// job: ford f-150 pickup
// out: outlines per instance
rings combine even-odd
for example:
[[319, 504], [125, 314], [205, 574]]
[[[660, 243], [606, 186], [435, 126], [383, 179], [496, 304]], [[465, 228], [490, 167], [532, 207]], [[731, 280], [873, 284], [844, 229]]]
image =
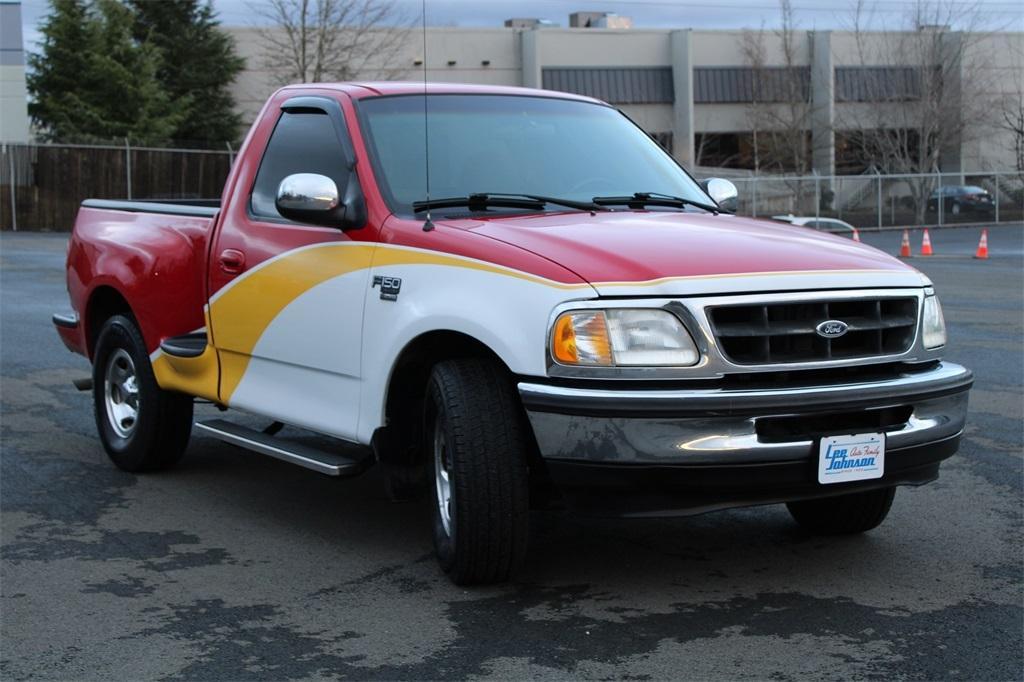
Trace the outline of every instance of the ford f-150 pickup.
[[[818, 533], [861, 533], [883, 522], [898, 486], [928, 483], [959, 446], [973, 374], [941, 358], [947, 339], [941, 307], [929, 278], [894, 258], [850, 239], [734, 215], [735, 186], [721, 179], [698, 182], [622, 113], [594, 99], [539, 90], [435, 84], [351, 83], [289, 86], [272, 95], [249, 132], [218, 202], [85, 201], [78, 215], [66, 259], [71, 310], [53, 317], [66, 347], [91, 359], [95, 418], [102, 444], [116, 466], [134, 472], [164, 469], [180, 460], [193, 430], [327, 475], [345, 477], [379, 465], [396, 499], [428, 493], [437, 557], [457, 584], [506, 580], [524, 560], [531, 508], [565, 508], [606, 515], [669, 515], [784, 502], [799, 525]], [[195, 398], [250, 417], [192, 422]], [[306, 430], [339, 447], [310, 445]], [[267, 429], [253, 427], [252, 414], [267, 420]]]

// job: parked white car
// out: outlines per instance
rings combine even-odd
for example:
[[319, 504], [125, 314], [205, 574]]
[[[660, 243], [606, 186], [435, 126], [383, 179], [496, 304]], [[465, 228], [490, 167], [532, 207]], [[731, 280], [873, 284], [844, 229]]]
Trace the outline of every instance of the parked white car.
[[793, 225], [811, 228], [821, 231], [846, 235], [852, 238], [856, 229], [847, 222], [835, 218], [819, 217], [802, 217], [790, 215], [773, 216], [773, 220], [789, 223]]

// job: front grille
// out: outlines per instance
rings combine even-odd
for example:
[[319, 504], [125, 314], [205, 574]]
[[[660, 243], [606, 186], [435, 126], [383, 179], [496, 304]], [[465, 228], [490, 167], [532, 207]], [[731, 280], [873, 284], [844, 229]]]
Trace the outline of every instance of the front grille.
[[[835, 300], [715, 306], [708, 309], [709, 319], [723, 354], [735, 364], [766, 364], [811, 362], [898, 354], [907, 351], [913, 342], [917, 323], [917, 298], [909, 297], [850, 300]], [[846, 334], [837, 338], [825, 338], [816, 333], [816, 326], [827, 320], [841, 320], [849, 326]]]

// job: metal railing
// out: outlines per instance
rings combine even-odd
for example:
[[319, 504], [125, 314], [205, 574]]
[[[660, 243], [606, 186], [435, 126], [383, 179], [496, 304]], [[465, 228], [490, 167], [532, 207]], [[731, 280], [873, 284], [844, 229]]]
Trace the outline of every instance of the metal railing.
[[[1011, 171], [985, 171], [952, 173], [832, 175], [731, 177], [739, 191], [739, 214], [763, 217], [782, 215], [839, 219], [861, 228], [917, 227], [972, 223], [1018, 222], [1024, 220], [1024, 173]], [[985, 192], [952, 189], [979, 187]]]

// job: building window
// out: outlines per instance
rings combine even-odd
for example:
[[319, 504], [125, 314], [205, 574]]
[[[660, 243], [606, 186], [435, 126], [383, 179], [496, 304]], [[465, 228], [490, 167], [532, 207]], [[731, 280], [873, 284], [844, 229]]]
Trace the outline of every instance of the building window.
[[752, 130], [728, 133], [696, 133], [695, 138], [695, 165], [700, 166], [752, 170], [769, 173], [805, 173], [811, 166], [811, 135], [809, 131], [786, 133], [775, 131], [761, 131], [755, 134]]
[[900, 172], [900, 168], [892, 168], [892, 159], [899, 159], [914, 165], [918, 164], [919, 138], [918, 132], [912, 129], [866, 129], [858, 130], [837, 131], [835, 135], [835, 160], [836, 172], [842, 174], [855, 174], [873, 170], [884, 172]]
[[752, 161], [752, 155], [746, 153], [751, 146], [749, 134], [745, 136], [740, 133], [695, 133], [695, 159], [694, 164], [698, 166], [732, 168], [753, 168]]
[[810, 95], [810, 67], [700, 67], [694, 69], [694, 102], [698, 104], [711, 104], [807, 101]]
[[921, 99], [921, 73], [914, 67], [903, 67], [881, 66], [879, 67], [836, 67], [835, 72], [835, 97], [837, 102], [866, 102], [911, 101]]
[[674, 87], [671, 67], [626, 67], [622, 68], [584, 67], [544, 67], [542, 71], [542, 88], [587, 96], [614, 104], [670, 104], [674, 102]]

